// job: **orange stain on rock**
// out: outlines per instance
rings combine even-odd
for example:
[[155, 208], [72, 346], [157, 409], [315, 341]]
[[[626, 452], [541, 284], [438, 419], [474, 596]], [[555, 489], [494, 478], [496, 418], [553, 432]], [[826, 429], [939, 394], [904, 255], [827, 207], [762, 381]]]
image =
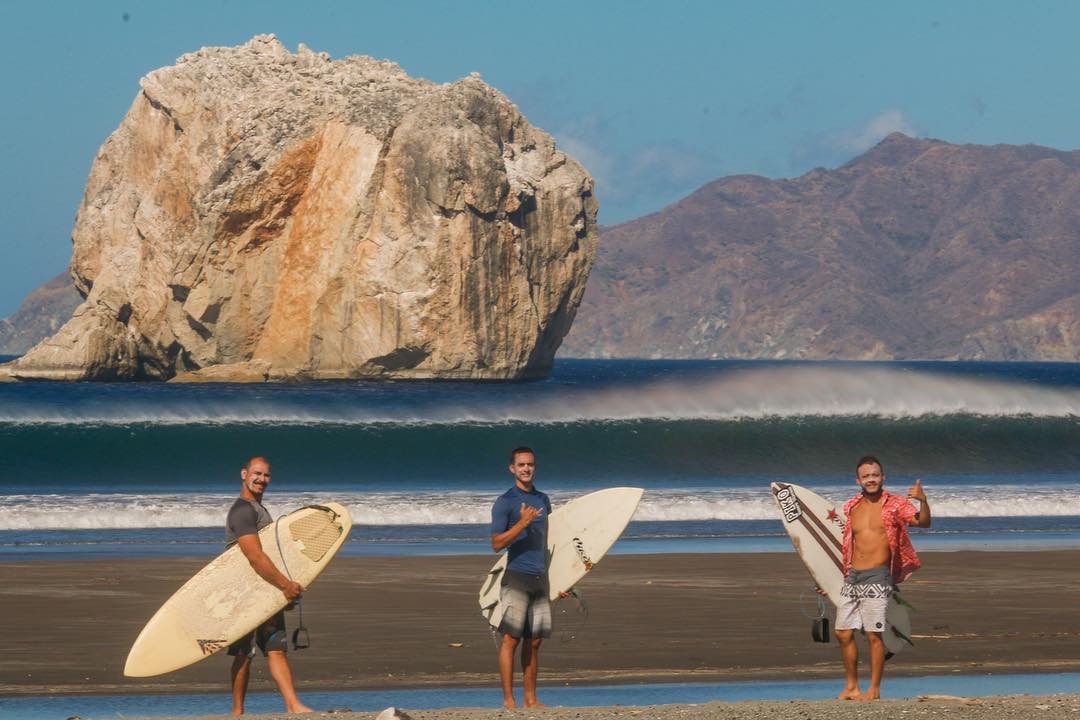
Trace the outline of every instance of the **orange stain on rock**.
[[[309, 362], [315, 313], [327, 291], [327, 279], [337, 274], [325, 271], [327, 265], [346, 261], [347, 253], [338, 258], [334, 249], [350, 242], [343, 235], [351, 229], [358, 196], [366, 191], [377, 152], [377, 142], [367, 134], [339, 123], [329, 123], [316, 135], [285, 156], [274, 173], [306, 179], [301, 192], [293, 194], [297, 199], [284, 231], [285, 245], [281, 260], [274, 303], [253, 358], [271, 361], [273, 365], [302, 366]], [[293, 169], [303, 167], [309, 171], [293, 173]]]

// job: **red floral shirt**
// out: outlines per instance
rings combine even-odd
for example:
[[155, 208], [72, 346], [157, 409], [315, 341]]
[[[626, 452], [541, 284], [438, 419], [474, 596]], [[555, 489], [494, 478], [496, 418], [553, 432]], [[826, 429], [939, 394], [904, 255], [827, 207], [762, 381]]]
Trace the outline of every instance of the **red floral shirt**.
[[[907, 526], [917, 513], [916, 508], [904, 497], [882, 490], [881, 510], [882, 520], [887, 536], [891, 553], [890, 568], [893, 584], [898, 585], [910, 576], [921, 565], [907, 530]], [[857, 504], [864, 498], [860, 492], [845, 504], [843, 511], [845, 518], [842, 549], [843, 571], [845, 578], [851, 568], [854, 545], [850, 521], [850, 514]]]

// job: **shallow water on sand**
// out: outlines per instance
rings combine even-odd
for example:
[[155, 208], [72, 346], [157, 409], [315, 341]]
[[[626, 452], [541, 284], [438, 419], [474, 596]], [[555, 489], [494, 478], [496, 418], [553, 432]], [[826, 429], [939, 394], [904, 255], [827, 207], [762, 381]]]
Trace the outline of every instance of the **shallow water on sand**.
[[[681, 683], [590, 686], [540, 686], [541, 698], [550, 706], [632, 706], [764, 700], [827, 700], [836, 696], [840, 679], [790, 682]], [[77, 715], [84, 720], [226, 714], [230, 707], [226, 692], [216, 694], [65, 696], [0, 698], [0, 717], [27, 720], [50, 720]], [[1016, 694], [1043, 695], [1080, 692], [1080, 673], [1019, 675], [959, 675], [887, 678], [883, 691], [884, 699], [904, 699], [926, 694], [954, 695], [967, 697]], [[409, 709], [435, 709], [451, 707], [499, 707], [502, 693], [493, 688], [446, 688], [380, 691], [303, 692], [304, 702], [318, 709], [347, 708], [355, 712], [376, 711], [391, 706]], [[280, 697], [273, 693], [250, 693], [246, 709], [250, 713], [282, 712]]]

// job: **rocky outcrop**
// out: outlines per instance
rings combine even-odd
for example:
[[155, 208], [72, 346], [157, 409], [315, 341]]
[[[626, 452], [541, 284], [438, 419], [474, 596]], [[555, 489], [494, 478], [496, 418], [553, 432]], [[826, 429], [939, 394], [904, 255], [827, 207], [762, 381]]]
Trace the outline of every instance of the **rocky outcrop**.
[[0, 319], [0, 355], [21, 355], [34, 345], [54, 333], [69, 319], [83, 299], [75, 289], [70, 274], [64, 272], [32, 291], [24, 300], [14, 314], [5, 319]]
[[140, 91], [122, 123], [97, 153], [73, 233], [73, 277], [85, 300], [63, 328], [5, 369], [14, 377], [72, 379], [317, 379], [378, 377], [510, 379], [545, 375], [575, 313], [596, 250], [596, 204], [591, 177], [546, 134], [530, 125], [511, 102], [475, 75], [443, 86], [408, 77], [397, 65], [358, 56], [336, 61], [302, 47], [292, 54], [271, 36], [260, 36], [237, 48], [203, 49], [143, 78]]
[[567, 357], [886, 359], [1080, 360], [1080, 153], [1033, 146], [960, 145], [893, 134], [864, 155], [835, 170], [815, 170], [792, 181], [740, 175], [717, 180], [661, 212], [602, 231], [602, 246], [575, 324], [560, 353]]

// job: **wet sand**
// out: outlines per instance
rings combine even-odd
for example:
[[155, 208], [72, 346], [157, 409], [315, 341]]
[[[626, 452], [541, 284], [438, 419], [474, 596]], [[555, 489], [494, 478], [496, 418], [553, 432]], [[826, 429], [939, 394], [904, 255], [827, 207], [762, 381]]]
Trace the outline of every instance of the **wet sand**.
[[[812, 643], [808, 618], [816, 603], [809, 578], [793, 553], [775, 554], [693, 554], [608, 557], [580, 584], [590, 613], [585, 618], [567, 600], [556, 605], [556, 634], [541, 649], [541, 683], [601, 683], [838, 678], [841, 673], [837, 645]], [[300, 689], [336, 690], [497, 684], [495, 644], [475, 605], [479, 582], [493, 558], [471, 556], [439, 558], [339, 558], [305, 596], [305, 617], [313, 646], [289, 655]], [[123, 559], [112, 561], [44, 561], [0, 564], [0, 594], [7, 628], [4, 654], [0, 655], [0, 694], [224, 692], [229, 659], [218, 656], [159, 678], [129, 679], [121, 674], [127, 651], [145, 622], [168, 596], [205, 563], [204, 559]], [[918, 609], [914, 624], [916, 644], [888, 662], [887, 676], [928, 674], [1080, 671], [1080, 551], [922, 553], [924, 566], [905, 586], [907, 599]], [[700, 705], [662, 717], [754, 717], [729, 708], [769, 705], [740, 703], [716, 709]], [[496, 713], [440, 711], [413, 715], [418, 718], [504, 717]], [[252, 676], [252, 690], [273, 689], [261, 657]], [[615, 717], [582, 708], [574, 718]]]

